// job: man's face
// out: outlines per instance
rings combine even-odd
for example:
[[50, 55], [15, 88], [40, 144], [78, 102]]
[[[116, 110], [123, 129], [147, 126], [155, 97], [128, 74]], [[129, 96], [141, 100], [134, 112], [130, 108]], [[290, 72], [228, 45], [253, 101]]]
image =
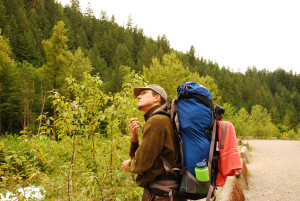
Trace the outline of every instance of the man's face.
[[154, 95], [152, 94], [152, 90], [143, 90], [139, 95], [137, 98], [138, 100], [138, 104], [137, 108], [142, 111], [145, 112], [149, 110], [150, 108], [156, 104], [157, 104], [159, 98], [158, 96], [160, 95]]

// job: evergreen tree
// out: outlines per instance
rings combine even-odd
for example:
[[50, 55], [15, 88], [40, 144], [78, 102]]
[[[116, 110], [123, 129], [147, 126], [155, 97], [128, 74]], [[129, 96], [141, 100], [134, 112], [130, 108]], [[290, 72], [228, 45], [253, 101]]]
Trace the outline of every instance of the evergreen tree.
[[67, 44], [68, 39], [65, 34], [67, 30], [64, 28], [64, 24], [61, 20], [58, 24], [53, 27], [53, 33], [50, 39], [43, 41], [44, 48], [46, 55], [47, 60], [46, 64], [42, 67], [41, 71], [43, 75], [44, 79], [48, 85], [48, 90], [55, 89], [61, 89], [64, 85], [66, 76], [67, 69], [69, 65], [70, 67], [71, 62], [72, 54], [68, 49]]
[[94, 44], [93, 48], [90, 49], [88, 54], [91, 61], [91, 65], [92, 65], [94, 69], [92, 73], [95, 75], [95, 74], [99, 74], [99, 76], [103, 79], [105, 76], [107, 68], [107, 65], [105, 61], [101, 56], [100, 53], [99, 46], [96, 42], [96, 44]]
[[37, 94], [38, 90], [37, 89], [39, 81], [36, 70], [33, 65], [25, 61], [21, 63], [18, 63], [17, 68], [15, 74], [15, 78], [13, 81], [13, 91], [16, 93], [13, 93], [13, 100], [18, 103], [18, 107], [16, 112], [17, 112], [19, 119], [18, 123], [22, 123], [22, 129], [27, 131], [27, 135], [31, 131], [35, 131], [36, 120], [38, 113], [39, 108]]
[[166, 54], [170, 53], [171, 50], [169, 41], [167, 40], [166, 35], [162, 35], [164, 36], [158, 36], [157, 40], [158, 46], [158, 51], [157, 55], [160, 59], [164, 54]]
[[273, 123], [276, 125], [280, 123], [281, 122], [279, 113], [277, 107], [273, 106], [270, 111], [271, 118]]
[[6, 12], [7, 10], [3, 2], [2, 1], [2, 0], [0, 2], [0, 27], [6, 27], [7, 25], [7, 20], [8, 22], [7, 18], [7, 14]]
[[128, 66], [130, 67], [134, 66], [134, 63], [127, 48], [124, 44], [119, 44], [116, 49], [115, 53], [112, 59], [112, 68], [113, 69], [108, 72], [106, 72], [110, 74], [110, 79], [105, 79], [111, 87], [110, 87], [109, 91], [114, 92], [118, 92], [121, 90], [125, 76], [130, 73], [130, 69], [128, 69], [124, 66]]
[[16, 104], [14, 104], [13, 99], [12, 97], [14, 93], [12, 84], [15, 77], [14, 77], [16, 70], [16, 66], [14, 61], [11, 57], [12, 53], [11, 49], [9, 45], [9, 40], [5, 38], [1, 35], [1, 28], [0, 31], [0, 134], [5, 132], [6, 131], [11, 132], [12, 134], [13, 129], [13, 119], [15, 115], [15, 110]]
[[153, 57], [155, 56], [156, 49], [154, 43], [154, 41], [150, 38], [151, 39], [146, 39], [145, 44], [142, 49], [138, 54], [137, 56], [138, 60], [137, 65], [137, 72], [142, 72], [143, 70], [143, 66], [149, 67]]
[[196, 60], [195, 56], [196, 50], [195, 52], [195, 47], [192, 45], [190, 48], [190, 49], [187, 55], [189, 61], [190, 69], [193, 69], [195, 65]]
[[[108, 91], [115, 92], [120, 90], [124, 81], [122, 77], [132, 70], [141, 74], [153, 67], [161, 69], [161, 80], [166, 86], [175, 85], [163, 81], [166, 75], [177, 78], [177, 72], [173, 73], [176, 68], [180, 72], [178, 78], [179, 82], [190, 81], [196, 81], [208, 88], [212, 91], [215, 103], [223, 105], [225, 103], [232, 105], [238, 110], [245, 108], [249, 113], [254, 105], [260, 105], [269, 111], [274, 124], [286, 124], [291, 129], [298, 129], [300, 114], [299, 94], [300, 90], [300, 75], [292, 72], [287, 72], [280, 67], [272, 73], [267, 70], [258, 70], [254, 67], [248, 68], [245, 74], [232, 72], [229, 67], [220, 68], [217, 62], [195, 57], [195, 49], [193, 44], [188, 52], [184, 53], [175, 50], [175, 58], [168, 58], [164, 55], [171, 54], [170, 43], [165, 35], [161, 36], [154, 40], [145, 36], [142, 29], [133, 25], [133, 19], [129, 16], [126, 27], [118, 26], [113, 14], [110, 18], [103, 10], [98, 20], [90, 7], [83, 13], [80, 8], [79, 0], [70, 0], [71, 4], [64, 8], [58, 1], [40, 0], [25, 1], [21, 0], [0, 0], [0, 26], [4, 37], [9, 39], [10, 51], [8, 55], [14, 67], [9, 68], [7, 63], [1, 63], [1, 96], [6, 98], [1, 102], [2, 108], [2, 131], [11, 130], [12, 126], [11, 119], [15, 119], [14, 124], [18, 127], [24, 126], [24, 112], [26, 103], [18, 100], [25, 96], [24, 101], [31, 101], [23, 93], [18, 94], [18, 89], [25, 86], [24, 91], [35, 89], [35, 95], [42, 97], [43, 90], [51, 91], [55, 87], [65, 95], [69, 95], [66, 90], [65, 76], [70, 75], [80, 80], [82, 72], [93, 70], [93, 74], [99, 74], [104, 81], [103, 87]], [[40, 91], [40, 87], [30, 87], [35, 73], [30, 67], [36, 68], [42, 77], [42, 85], [44, 89]], [[65, 25], [61, 28], [62, 37], [56, 37], [56, 42], [52, 30], [55, 25], [58, 36], [58, 21], [63, 21]], [[35, 109], [29, 109], [28, 112], [36, 113]], [[22, 69], [28, 69], [29, 74], [24, 73]], [[46, 111], [49, 111], [48, 104], [46, 101]], [[22, 76], [26, 77], [26, 81], [22, 80]], [[150, 81], [152, 74], [148, 72], [149, 76]], [[171, 64], [164, 63], [169, 60]], [[10, 104], [15, 101], [19, 103]]]
[[88, 4], [88, 5], [85, 11], [84, 15], [90, 17], [94, 17], [94, 13], [92, 9], [92, 7], [89, 1]]
[[84, 73], [86, 72], [89, 73], [93, 70], [93, 66], [92, 68], [91, 63], [88, 57], [85, 57], [82, 51], [81, 52], [81, 48], [78, 48], [72, 56], [71, 65], [67, 67], [67, 69], [65, 72], [70, 75], [78, 81], [82, 81]]

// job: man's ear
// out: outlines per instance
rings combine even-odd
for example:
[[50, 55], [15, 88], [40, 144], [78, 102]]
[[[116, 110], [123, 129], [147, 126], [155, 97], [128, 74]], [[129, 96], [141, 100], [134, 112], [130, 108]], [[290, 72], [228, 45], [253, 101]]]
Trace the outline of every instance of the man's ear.
[[161, 96], [158, 94], [156, 94], [154, 98], [154, 102], [156, 103], [160, 103], [161, 101]]

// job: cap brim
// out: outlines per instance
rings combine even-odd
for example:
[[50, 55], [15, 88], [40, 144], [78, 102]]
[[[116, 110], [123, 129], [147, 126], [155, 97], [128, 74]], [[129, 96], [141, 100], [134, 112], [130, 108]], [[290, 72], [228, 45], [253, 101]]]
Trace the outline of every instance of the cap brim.
[[136, 98], [140, 95], [141, 91], [146, 90], [144, 89], [149, 89], [153, 90], [151, 88], [143, 87], [136, 87], [138, 88], [134, 88], [134, 94]]

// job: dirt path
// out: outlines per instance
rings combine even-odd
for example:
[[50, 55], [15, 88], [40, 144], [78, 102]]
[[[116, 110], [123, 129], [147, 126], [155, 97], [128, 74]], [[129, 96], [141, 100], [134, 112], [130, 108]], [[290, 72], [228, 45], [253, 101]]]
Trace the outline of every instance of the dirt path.
[[247, 167], [251, 174], [249, 178], [249, 191], [245, 190], [244, 193], [247, 201], [258, 201], [262, 200], [267, 201], [300, 201], [300, 141], [271, 140], [248, 140], [249, 144], [252, 149], [251, 153], [250, 162]]

